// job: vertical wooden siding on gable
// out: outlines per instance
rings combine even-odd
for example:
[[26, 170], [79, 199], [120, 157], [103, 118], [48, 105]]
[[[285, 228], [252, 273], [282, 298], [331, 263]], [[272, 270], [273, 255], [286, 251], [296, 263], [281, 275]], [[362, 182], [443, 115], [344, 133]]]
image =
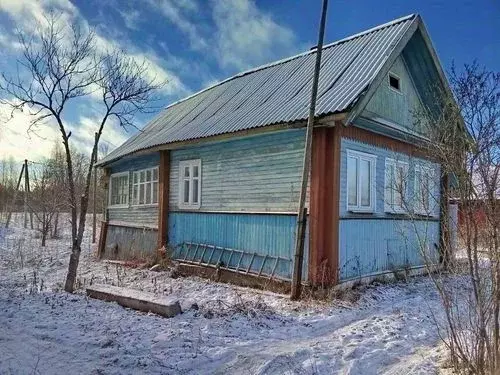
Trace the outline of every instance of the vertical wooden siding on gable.
[[170, 179], [170, 210], [178, 210], [179, 190], [179, 160], [201, 159], [202, 175], [201, 211], [267, 212], [295, 212], [297, 208], [303, 159], [304, 138], [305, 134], [304, 129], [299, 129], [210, 144], [195, 146], [180, 150], [171, 150]]
[[136, 207], [132, 206], [132, 172], [135, 171], [147, 168], [157, 167], [159, 164], [159, 153], [156, 152], [148, 155], [132, 157], [128, 157], [125, 159], [112, 164], [109, 168], [111, 169], [111, 173], [129, 172], [129, 206], [125, 208], [108, 208], [108, 216], [110, 221], [115, 221], [124, 222], [139, 226], [144, 225], [153, 226], [157, 226], [158, 222], [158, 205], [152, 206]]

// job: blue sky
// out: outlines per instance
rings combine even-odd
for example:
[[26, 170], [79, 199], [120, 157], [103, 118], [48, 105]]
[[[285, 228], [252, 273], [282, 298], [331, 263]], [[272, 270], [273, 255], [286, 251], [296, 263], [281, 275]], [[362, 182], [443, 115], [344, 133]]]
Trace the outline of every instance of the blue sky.
[[[0, 70], [11, 71], [19, 51], [13, 36], [15, 29], [27, 30], [46, 13], [52, 10], [60, 12], [67, 21], [82, 23], [96, 28], [102, 45], [118, 47], [135, 57], [149, 61], [151, 73], [169, 82], [163, 91], [163, 104], [167, 104], [241, 71], [307, 50], [316, 42], [321, 0], [286, 1], [269, 0], [79, 0], [0, 0]], [[489, 69], [500, 71], [500, 2], [496, 0], [458, 1], [342, 1], [336, 0], [329, 3], [325, 41], [330, 42], [402, 16], [416, 12], [422, 16], [445, 70], [449, 69], [453, 60], [459, 66], [475, 59]], [[25, 137], [23, 125], [26, 121], [26, 114], [5, 125], [0, 124], [0, 157], [12, 154], [17, 158], [23, 158], [21, 150], [26, 147], [37, 150], [34, 157], [42, 157], [58, 134], [49, 124], [41, 133], [42, 137]], [[94, 124], [98, 117], [97, 104], [90, 99], [66, 115], [76, 134], [77, 147], [84, 149], [92, 137]], [[131, 135], [117, 129], [107, 129], [105, 140], [111, 149]], [[149, 118], [138, 118], [138, 126], [144, 125]]]

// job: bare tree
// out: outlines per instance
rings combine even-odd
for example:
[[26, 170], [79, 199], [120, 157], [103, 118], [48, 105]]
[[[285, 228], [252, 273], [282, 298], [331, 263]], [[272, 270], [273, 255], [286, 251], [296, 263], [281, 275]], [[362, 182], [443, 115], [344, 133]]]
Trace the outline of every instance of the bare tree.
[[[148, 112], [153, 110], [154, 92], [164, 84], [149, 76], [146, 62], [137, 62], [120, 51], [103, 52], [99, 50], [98, 40], [94, 32], [75, 25], [65, 25], [57, 17], [51, 17], [31, 35], [20, 34], [19, 39], [22, 49], [22, 56], [18, 62], [19, 73], [14, 77], [3, 74], [0, 89], [9, 97], [7, 102], [11, 107], [13, 112], [28, 107], [32, 116], [31, 129], [47, 119], [59, 129], [65, 153], [71, 215], [72, 249], [65, 286], [66, 292], [73, 292], [82, 244], [89, 198], [89, 190], [94, 162], [103, 130], [110, 120], [117, 120], [120, 126], [132, 126], [134, 115], [140, 112]], [[78, 203], [70, 138], [72, 134], [65, 117], [67, 107], [92, 94], [101, 96], [102, 116], [97, 125], [97, 133], [90, 157], [85, 177], [84, 190], [81, 194]]]
[[59, 212], [67, 205], [65, 201], [61, 200], [65, 187], [64, 180], [60, 180], [58, 174], [58, 170], [54, 168], [53, 160], [49, 160], [41, 164], [39, 168], [33, 169], [33, 187], [30, 195], [29, 208], [36, 218], [37, 224], [37, 229], [41, 235], [41, 246], [45, 247], [47, 238], [49, 235]]
[[[416, 114], [416, 123], [425, 133], [428, 140], [421, 145], [426, 156], [440, 165], [441, 190], [431, 185], [420, 184], [420, 194], [405, 197], [405, 210], [408, 214], [424, 260], [442, 301], [445, 323], [438, 325], [444, 342], [450, 350], [452, 364], [457, 372], [467, 374], [498, 374], [500, 370], [500, 253], [499, 241], [500, 221], [500, 73], [491, 72], [474, 63], [459, 71], [454, 66], [449, 75], [453, 94], [431, 88], [440, 109], [439, 113], [428, 108]], [[416, 225], [431, 214], [417, 211], [415, 207], [438, 205], [441, 214], [446, 216], [448, 208], [448, 198], [453, 198], [460, 205], [460, 222], [458, 228], [460, 248], [455, 254], [450, 239], [451, 226], [458, 224], [445, 220], [441, 232], [440, 255], [446, 266], [441, 272], [435, 272], [436, 259], [434, 250]], [[440, 201], [439, 191], [446, 196]], [[406, 190], [402, 186], [401, 195]]]

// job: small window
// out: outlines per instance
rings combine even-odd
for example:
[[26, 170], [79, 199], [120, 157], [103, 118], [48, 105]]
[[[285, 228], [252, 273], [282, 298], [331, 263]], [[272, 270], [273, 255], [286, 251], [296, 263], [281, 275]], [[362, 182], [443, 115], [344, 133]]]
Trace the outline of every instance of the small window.
[[393, 89], [399, 92], [401, 91], [400, 86], [400, 78], [394, 74], [393, 73], [389, 73], [389, 86]]
[[406, 197], [407, 199], [408, 173], [408, 164], [404, 162], [391, 159], [386, 159], [385, 168], [385, 198], [384, 200], [386, 212], [400, 213], [404, 212], [407, 204]]
[[179, 161], [179, 207], [187, 209], [199, 209], [201, 205], [201, 162], [200, 158], [195, 160]]
[[133, 172], [133, 181], [132, 194], [133, 192], [132, 204], [136, 206], [145, 205], [154, 205], [158, 203], [158, 168], [151, 168], [147, 169]]
[[128, 206], [129, 184], [129, 173], [127, 172], [122, 173], [112, 174], [110, 177], [110, 189], [109, 197], [110, 207], [124, 207]]
[[433, 208], [432, 203], [436, 198], [434, 194], [435, 192], [433, 179], [434, 177], [434, 170], [430, 168], [420, 165], [415, 165], [415, 203], [414, 207], [415, 213], [428, 216], [432, 215]]
[[347, 203], [349, 211], [358, 212], [373, 212], [375, 205], [375, 176], [376, 156], [355, 151], [347, 150]]

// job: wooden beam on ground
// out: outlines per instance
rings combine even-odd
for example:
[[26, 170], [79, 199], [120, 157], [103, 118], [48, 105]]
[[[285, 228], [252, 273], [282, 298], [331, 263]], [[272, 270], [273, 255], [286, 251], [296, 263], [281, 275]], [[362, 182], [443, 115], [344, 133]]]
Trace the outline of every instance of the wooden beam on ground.
[[122, 306], [136, 310], [146, 312], [151, 312], [168, 318], [176, 316], [182, 312], [178, 300], [162, 296], [157, 296], [153, 293], [145, 292], [127, 288], [123, 288], [109, 285], [98, 284], [87, 288], [86, 290], [88, 297], [99, 299], [110, 302], [116, 302]]
[[159, 249], [168, 244], [168, 225], [169, 203], [169, 194], [170, 184], [169, 186], [170, 178], [170, 150], [160, 150], [159, 176], [158, 193], [159, 193], [158, 202], [158, 247]]

